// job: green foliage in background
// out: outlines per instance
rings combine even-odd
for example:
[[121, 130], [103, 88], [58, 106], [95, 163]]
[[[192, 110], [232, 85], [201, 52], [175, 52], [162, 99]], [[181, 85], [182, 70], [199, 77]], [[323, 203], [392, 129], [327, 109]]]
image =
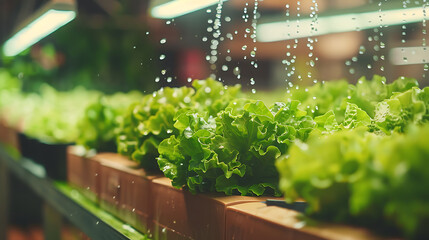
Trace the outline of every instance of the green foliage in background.
[[97, 25], [89, 24], [81, 19], [77, 18], [34, 46], [15, 57], [3, 57], [1, 63], [11, 74], [23, 80], [25, 91], [37, 91], [43, 83], [47, 83], [59, 90], [70, 90], [79, 85], [92, 89], [100, 90], [107, 93], [122, 91], [138, 90], [152, 92], [157, 86], [153, 80], [159, 71], [155, 60], [157, 55], [143, 27], [138, 29], [125, 29], [117, 27], [110, 22], [102, 22]]
[[360, 78], [356, 85], [350, 84], [344, 80], [319, 83], [307, 88], [293, 88], [286, 95], [286, 100], [297, 100], [302, 103], [300, 107], [302, 110], [307, 111], [310, 116], [314, 117], [322, 115], [329, 111], [333, 111], [338, 122], [344, 121], [344, 114], [347, 107], [347, 103], [351, 103], [355, 104], [361, 109], [365, 111], [370, 117], [374, 117], [376, 107], [379, 102], [389, 98], [396, 92], [404, 92], [414, 87], [418, 87], [418, 82], [414, 79], [402, 77], [387, 85], [385, 78], [374, 74], [373, 80], [368, 80], [364, 77]]
[[26, 116], [22, 116], [22, 131], [30, 136], [49, 143], [71, 143], [75, 142], [80, 134], [81, 130], [77, 127], [77, 123], [84, 115], [86, 107], [97, 99], [101, 93], [86, 90], [83, 88], [79, 87], [67, 92], [60, 92], [47, 85], [41, 85], [40, 94], [36, 94], [26, 95], [32, 103], [32, 109], [28, 112]]
[[76, 143], [83, 146], [87, 149], [94, 149], [100, 152], [117, 152], [116, 137], [120, 123], [121, 123], [125, 112], [132, 103], [137, 102], [141, 99], [143, 95], [140, 92], [134, 91], [127, 93], [118, 93], [110, 95], [101, 96], [97, 101], [86, 108], [83, 118], [79, 120], [77, 127], [81, 130]]

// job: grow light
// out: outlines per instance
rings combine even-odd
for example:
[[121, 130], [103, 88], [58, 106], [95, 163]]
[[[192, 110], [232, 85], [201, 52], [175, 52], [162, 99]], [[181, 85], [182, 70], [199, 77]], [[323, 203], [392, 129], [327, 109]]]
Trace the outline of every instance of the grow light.
[[308, 18], [289, 20], [284, 19], [276, 21], [263, 23], [257, 26], [257, 40], [261, 42], [271, 42], [294, 39], [328, 34], [354, 31], [394, 25], [423, 21], [425, 18], [424, 12], [422, 7], [412, 7], [414, 8], [402, 9], [394, 9], [382, 11], [374, 11], [358, 13], [352, 13], [327, 16], [321, 16], [316, 19]]
[[28, 20], [26, 22], [10, 39], [6, 41], [3, 47], [3, 51], [6, 56], [14, 56], [18, 54], [39, 41], [59, 28], [74, 19], [76, 15], [74, 1], [60, 1], [56, 0], [50, 2], [46, 5]]
[[429, 48], [425, 46], [421, 47], [420, 46], [418, 47], [404, 47], [392, 48], [389, 53], [389, 58], [391, 63], [395, 65], [403, 65], [422, 64], [429, 63]]
[[210, 6], [220, 2], [221, 1], [227, 1], [225, 0], [166, 0], [168, 1], [162, 0], [153, 0], [152, 3], [153, 7], [151, 7], [151, 15], [156, 18], [169, 19], [177, 17], [199, 10]]

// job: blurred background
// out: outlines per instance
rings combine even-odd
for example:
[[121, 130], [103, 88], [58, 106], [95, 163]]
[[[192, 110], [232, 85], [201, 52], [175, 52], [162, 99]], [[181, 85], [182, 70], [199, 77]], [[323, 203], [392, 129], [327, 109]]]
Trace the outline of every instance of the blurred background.
[[[241, 83], [245, 88], [266, 90], [289, 87], [293, 84], [309, 85], [317, 81], [326, 81], [345, 78], [354, 83], [361, 76], [383, 75], [390, 81], [402, 76], [417, 78], [423, 86], [428, 82], [426, 40], [426, 0], [412, 1], [392, 0], [387, 1], [365, 0], [348, 1], [334, 0], [310, 0], [300, 1], [278, 0], [246, 0], [212, 1], [211, 5], [181, 16], [173, 17], [154, 16], [153, 9], [156, 4], [168, 2], [160, 0], [145, 1], [115, 0], [74, 0], [77, 14], [75, 19], [15, 57], [2, 56], [0, 67], [5, 68], [13, 75], [23, 80], [25, 89], [29, 91], [36, 88], [42, 82], [46, 82], [61, 90], [66, 90], [78, 85], [107, 92], [126, 91], [133, 89], [152, 91], [162, 86], [188, 85], [188, 78], [201, 79], [211, 76], [226, 83]], [[48, 1], [44, 0], [1, 0], [0, 5], [0, 41], [4, 43], [22, 23]], [[284, 25], [272, 25], [263, 29], [262, 25], [276, 22]], [[188, 5], [193, 5], [191, 0], [182, 0]], [[399, 9], [411, 11], [394, 12]]]

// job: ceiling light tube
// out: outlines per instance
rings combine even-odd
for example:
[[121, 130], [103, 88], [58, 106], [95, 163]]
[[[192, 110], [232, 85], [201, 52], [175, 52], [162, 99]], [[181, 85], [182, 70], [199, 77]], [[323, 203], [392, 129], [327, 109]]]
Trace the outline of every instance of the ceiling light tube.
[[412, 7], [414, 8], [402, 9], [394, 9], [382, 11], [375, 11], [356, 13], [351, 13], [325, 16], [321, 16], [316, 19], [310, 18], [297, 19], [289, 20], [285, 20], [262, 23], [257, 26], [257, 40], [261, 42], [271, 42], [287, 40], [336, 33], [364, 30], [382, 26], [383, 27], [423, 21], [425, 18], [424, 12], [422, 7]]
[[389, 58], [390, 62], [394, 65], [404, 65], [421, 64], [425, 64], [429, 63], [429, 47], [423, 46], [419, 46], [417, 47], [402, 47], [392, 48], [389, 52]]
[[74, 1], [60, 1], [56, 0], [50, 2], [38, 11], [18, 29], [12, 37], [6, 41], [3, 47], [3, 51], [6, 56], [14, 56], [25, 50], [31, 46], [69, 22], [75, 18], [76, 14]]
[[225, 0], [166, 0], [155, 0], [151, 2], [153, 6], [152, 5], [150, 12], [153, 17], [163, 19], [170, 19], [174, 18], [196, 11], [210, 6], [220, 2], [221, 1], [227, 1]]

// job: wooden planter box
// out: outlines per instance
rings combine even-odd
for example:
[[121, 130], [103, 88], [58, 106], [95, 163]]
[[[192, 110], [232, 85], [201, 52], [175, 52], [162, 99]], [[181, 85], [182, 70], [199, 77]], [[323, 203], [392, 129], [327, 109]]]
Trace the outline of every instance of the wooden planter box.
[[87, 157], [82, 154], [84, 153], [78, 146], [69, 146], [67, 149], [67, 179], [70, 184], [77, 187], [81, 190], [82, 194], [93, 201], [98, 203], [99, 199], [100, 191], [100, 162], [96, 158], [92, 157]]
[[220, 194], [193, 194], [184, 190], [177, 189], [171, 186], [171, 180], [167, 178], [157, 178], [152, 181], [152, 188], [153, 216], [154, 226], [153, 231], [154, 239], [206, 239], [204, 240], [216, 239], [216, 240], [225, 238], [226, 211], [227, 207], [249, 202], [258, 202], [263, 201], [267, 198], [235, 196], [227, 196]]
[[6, 145], [13, 147], [19, 151], [20, 150], [18, 136], [18, 132], [17, 130], [13, 128], [8, 126], [3, 120], [0, 120], [0, 142]]
[[96, 154], [95, 158], [100, 162], [100, 206], [113, 214], [135, 228], [144, 233], [148, 233], [151, 228], [152, 205], [151, 202], [151, 180], [160, 176], [156, 175], [148, 175], [143, 169], [139, 168], [137, 163], [129, 160], [125, 157], [117, 154], [109, 153]]
[[299, 219], [299, 213], [295, 211], [279, 207], [273, 206], [267, 207], [265, 203], [248, 203], [232, 206], [228, 206], [226, 216], [226, 239], [234, 239], [238, 240], [245, 239], [267, 239], [274, 240], [278, 239], [286, 240], [290, 239], [311, 240], [323, 240], [327, 239], [336, 240], [362, 240], [383, 239], [372, 234], [368, 230], [361, 228], [340, 225], [328, 224], [319, 224], [316, 226], [306, 226], [305, 222]]

